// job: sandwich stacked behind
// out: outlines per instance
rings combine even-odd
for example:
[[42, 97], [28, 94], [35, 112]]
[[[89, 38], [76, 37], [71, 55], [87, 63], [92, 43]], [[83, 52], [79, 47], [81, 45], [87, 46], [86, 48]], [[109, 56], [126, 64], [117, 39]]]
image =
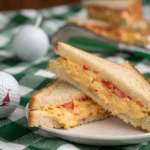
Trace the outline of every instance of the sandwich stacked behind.
[[107, 22], [84, 18], [74, 17], [69, 17], [68, 20], [69, 23], [74, 23], [78, 25], [88, 29], [98, 34], [115, 41], [124, 43], [129, 44], [139, 45], [142, 46], [148, 43], [147, 33], [145, 33], [137, 31], [137, 28], [133, 28], [132, 30], [127, 28], [123, 27], [122, 28], [113, 26], [109, 23]]
[[145, 130], [150, 131], [150, 123], [149, 125], [150, 119], [149, 115], [150, 107], [150, 87], [149, 83], [133, 66], [129, 64], [129, 67], [119, 65], [99, 57], [94, 56], [64, 43], [59, 43], [55, 50], [55, 52], [61, 56], [61, 57], [56, 60], [49, 61], [47, 68], [47, 70], [52, 72], [56, 74], [65, 80], [81, 90], [87, 95], [93, 99], [96, 103], [102, 106], [102, 107], [110, 112], [114, 115], [135, 127], [139, 127]]
[[70, 17], [68, 20], [69, 24], [71, 22], [90, 30], [109, 39], [119, 42], [131, 45], [135, 45], [142, 46], [146, 45], [148, 42], [149, 25], [146, 19], [144, 19], [141, 12], [142, 10], [142, 4], [141, 0], [83, 0], [83, 5], [87, 7], [89, 18]]
[[[136, 23], [140, 22], [143, 24], [147, 24], [144, 20], [142, 16], [142, 1], [140, 0], [84, 0], [83, 3], [88, 9], [88, 13], [90, 18], [101, 20], [105, 21], [113, 25], [113, 26], [126, 27], [132, 28]], [[141, 27], [139, 27], [139, 31], [140, 30], [146, 31], [148, 29]]]

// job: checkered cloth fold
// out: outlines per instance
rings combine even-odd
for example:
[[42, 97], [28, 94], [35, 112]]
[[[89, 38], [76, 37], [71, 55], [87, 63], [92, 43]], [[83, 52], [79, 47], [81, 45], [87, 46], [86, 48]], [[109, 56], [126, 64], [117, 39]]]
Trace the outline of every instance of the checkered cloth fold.
[[[54, 80], [55, 76], [54, 74], [47, 73], [45, 70], [48, 60], [58, 57], [50, 50], [47, 56], [39, 60], [32, 62], [25, 62], [18, 59], [14, 57], [13, 52], [12, 46], [11, 46], [13, 38], [17, 31], [21, 28], [23, 24], [34, 24], [37, 16], [40, 13], [43, 17], [41, 27], [50, 37], [58, 28], [65, 24], [66, 17], [75, 14], [82, 15], [83, 11], [79, 6], [71, 6], [73, 7], [65, 6], [58, 7], [49, 9], [43, 9], [38, 11], [34, 10], [23, 10], [19, 11], [7, 12], [0, 13], [0, 70], [5, 71], [11, 74], [16, 78], [20, 85], [21, 91], [21, 99], [19, 105], [15, 111], [7, 118], [0, 120], [0, 149], [5, 150], [23, 150], [21, 149], [30, 150], [100, 150], [104, 149], [123, 150], [150, 150], [150, 143], [139, 144], [130, 146], [110, 147], [91, 146], [87, 146], [78, 144], [71, 143], [58, 138], [50, 137], [46, 137], [46, 133], [40, 129], [36, 128], [28, 128], [27, 124], [27, 120], [24, 111], [25, 107], [29, 101], [31, 95], [36, 91], [43, 87], [50, 82]], [[150, 79], [150, 60], [142, 58], [134, 57], [130, 55], [119, 53], [112, 55], [101, 55], [108, 59], [116, 62], [121, 63], [125, 60], [130, 60], [135, 66], [138, 69], [147, 77]], [[146, 4], [144, 11], [145, 16], [150, 19], [150, 15], [148, 13], [149, 8]]]

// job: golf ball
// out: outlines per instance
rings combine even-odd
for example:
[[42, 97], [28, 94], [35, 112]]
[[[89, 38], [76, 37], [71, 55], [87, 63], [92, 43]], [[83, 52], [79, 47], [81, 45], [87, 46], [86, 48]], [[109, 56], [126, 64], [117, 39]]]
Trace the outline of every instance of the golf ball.
[[49, 41], [48, 37], [45, 32], [41, 28], [31, 25], [27, 25], [23, 27], [22, 28], [16, 35], [13, 41], [13, 47], [15, 55], [21, 59], [27, 61], [33, 61], [37, 59], [41, 58], [47, 54], [49, 47]]
[[20, 100], [20, 88], [18, 83], [15, 78], [11, 75], [7, 73], [0, 71], [0, 118], [3, 118], [8, 116], [14, 111], [18, 104]]

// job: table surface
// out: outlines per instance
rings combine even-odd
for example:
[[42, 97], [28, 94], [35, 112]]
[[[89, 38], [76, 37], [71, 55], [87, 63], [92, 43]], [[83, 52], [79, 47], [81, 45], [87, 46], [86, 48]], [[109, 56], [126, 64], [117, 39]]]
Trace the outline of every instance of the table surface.
[[[18, 107], [8, 118], [0, 120], [0, 149], [5, 150], [23, 150], [21, 149], [30, 150], [78, 150], [96, 150], [100, 149], [127, 150], [150, 150], [150, 143], [148, 142], [141, 144], [134, 145], [130, 146], [112, 147], [102, 147], [88, 146], [71, 143], [54, 137], [48, 138], [43, 136], [44, 133], [38, 128], [28, 128], [27, 123], [25, 116], [24, 109], [26, 105], [29, 101], [31, 95], [36, 91], [43, 87], [50, 82], [54, 80], [54, 75], [46, 72], [45, 70], [48, 60], [56, 58], [56, 55], [50, 50], [47, 56], [39, 60], [32, 62], [26, 62], [16, 59], [13, 55], [13, 50], [11, 46], [12, 40], [14, 36], [20, 28], [24, 23], [29, 24], [34, 24], [37, 16], [39, 14], [43, 15], [43, 20], [41, 26], [50, 37], [60, 26], [65, 25], [65, 17], [78, 13], [79, 15], [83, 13], [79, 6], [67, 7], [69, 6], [62, 6], [57, 8], [49, 9], [45, 9], [37, 11], [35, 10], [23, 10], [15, 12], [6, 12], [0, 13], [0, 70], [5, 71], [11, 74], [16, 78], [20, 85], [21, 91], [21, 99]], [[150, 60], [142, 58], [134, 57], [133, 56], [119, 53], [112, 55], [101, 55], [104, 57], [117, 63], [121, 63], [125, 60], [130, 60], [135, 66], [141, 72], [150, 79]], [[148, 11], [150, 8], [147, 4], [144, 8], [144, 15], [150, 19], [150, 14], [149, 16]]]

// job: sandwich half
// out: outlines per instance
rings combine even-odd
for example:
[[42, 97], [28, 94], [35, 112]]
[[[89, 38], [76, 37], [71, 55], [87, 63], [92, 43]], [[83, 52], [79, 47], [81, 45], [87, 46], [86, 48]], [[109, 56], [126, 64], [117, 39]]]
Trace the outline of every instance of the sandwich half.
[[84, 0], [83, 3], [83, 5], [87, 6], [88, 10], [89, 17], [96, 19], [103, 20], [107, 22], [111, 23], [116, 26], [128, 26], [132, 25], [132, 24], [140, 19], [142, 15], [141, 14], [142, 7], [141, 0]]
[[52, 128], [64, 128], [66, 129], [80, 125], [88, 123], [93, 122], [109, 117], [110, 114], [100, 106], [82, 92], [67, 82], [60, 79], [56, 79], [54, 82], [49, 84], [45, 87], [34, 94], [33, 95], [29, 103], [29, 107], [28, 124], [29, 127], [35, 127], [46, 126]]
[[101, 58], [80, 50], [64, 43], [59, 42], [55, 50], [55, 52], [61, 56], [61, 57], [55, 60], [50, 60], [47, 67], [47, 70], [52, 72], [56, 74], [82, 91], [105, 109], [124, 121], [124, 122], [129, 123], [134, 127], [138, 127], [144, 129], [142, 130], [150, 131], [150, 118], [149, 114], [150, 108], [150, 85], [147, 79], [141, 74], [131, 65], [128, 67], [114, 63], [105, 59]]
[[86, 18], [85, 19], [81, 18], [73, 17], [69, 17], [68, 20], [69, 23], [74, 23], [80, 26], [90, 30], [98, 34], [115, 41], [120, 42], [127, 44], [142, 45], [144, 45], [148, 43], [148, 36], [147, 32], [143, 33], [144, 32], [140, 32], [136, 29], [139, 27], [135, 26], [134, 28], [125, 28], [115, 27], [113, 26], [109, 23], [102, 21], [95, 20]]

